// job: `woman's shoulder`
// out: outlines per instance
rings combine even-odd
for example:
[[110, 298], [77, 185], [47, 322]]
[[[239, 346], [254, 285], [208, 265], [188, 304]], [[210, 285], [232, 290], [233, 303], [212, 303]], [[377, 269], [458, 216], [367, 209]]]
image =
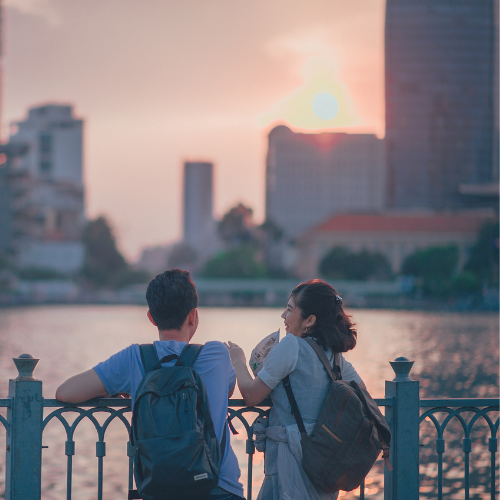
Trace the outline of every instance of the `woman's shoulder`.
[[280, 341], [278, 345], [281, 344], [287, 345], [288, 344], [296, 344], [298, 340], [298, 337], [297, 337], [291, 333], [287, 333]]
[[286, 336], [282, 338], [278, 344], [272, 348], [269, 354], [273, 353], [273, 357], [282, 355], [286, 352], [288, 356], [291, 352], [298, 353], [298, 338], [289, 332]]

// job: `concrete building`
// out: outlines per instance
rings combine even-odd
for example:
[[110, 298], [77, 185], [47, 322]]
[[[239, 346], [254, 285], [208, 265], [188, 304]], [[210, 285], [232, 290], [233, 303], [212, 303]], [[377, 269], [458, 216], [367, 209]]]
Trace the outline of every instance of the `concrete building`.
[[284, 231], [285, 237], [292, 238], [336, 212], [378, 210], [382, 209], [384, 201], [385, 169], [384, 141], [368, 134], [323, 133], [319, 134], [295, 133], [285, 126], [277, 126], [270, 133], [267, 160], [266, 185], [266, 219], [271, 220]]
[[186, 162], [184, 165], [184, 189], [183, 212], [183, 237], [184, 243], [194, 250], [201, 259], [211, 254], [215, 245], [216, 237], [216, 225], [213, 213], [213, 167], [212, 163], [206, 162]]
[[480, 207], [498, 207], [498, 133], [498, 0], [386, 0], [385, 52], [387, 176], [387, 206], [393, 208], [426, 208], [434, 210], [443, 210]]
[[333, 217], [299, 236], [296, 241], [296, 259], [295, 270], [298, 277], [303, 280], [317, 277], [319, 264], [324, 256], [334, 247], [343, 246], [354, 252], [365, 250], [381, 253], [386, 256], [391, 265], [393, 272], [398, 272], [404, 259], [415, 251], [426, 247], [456, 244], [459, 249], [459, 268], [464, 265], [481, 227], [486, 221], [495, 219], [493, 215], [489, 213], [426, 213], [344, 214]]
[[143, 248], [139, 259], [134, 264], [134, 268], [148, 271], [152, 276], [164, 272], [168, 267], [168, 261], [170, 253], [174, 245], [170, 244], [171, 245], [157, 245]]
[[7, 202], [0, 205], [0, 223], [6, 230], [0, 244], [2, 249], [13, 256], [17, 265], [24, 268], [31, 267], [50, 269], [64, 273], [74, 273], [82, 267], [84, 260], [84, 249], [81, 239], [85, 221], [82, 146], [83, 121], [73, 116], [72, 106], [50, 104], [31, 108], [26, 119], [13, 123], [9, 143], [1, 147], [1, 153], [6, 154], [6, 162], [0, 178], [0, 191], [5, 191]]

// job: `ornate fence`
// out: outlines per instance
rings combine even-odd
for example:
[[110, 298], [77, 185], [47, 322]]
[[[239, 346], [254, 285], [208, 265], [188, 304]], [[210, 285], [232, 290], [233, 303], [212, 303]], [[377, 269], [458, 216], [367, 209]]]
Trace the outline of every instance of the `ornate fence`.
[[[9, 397], [0, 401], [0, 408], [7, 408], [7, 417], [0, 415], [0, 421], [6, 429], [6, 459], [5, 498], [9, 500], [40, 500], [42, 493], [41, 483], [42, 467], [42, 435], [48, 423], [55, 419], [59, 420], [66, 432], [65, 453], [67, 460], [66, 498], [70, 500], [72, 496], [73, 460], [75, 453], [74, 433], [78, 425], [86, 418], [93, 423], [97, 431], [96, 454], [98, 464], [97, 473], [97, 499], [103, 500], [103, 463], [106, 452], [105, 435], [110, 423], [116, 419], [122, 422], [128, 433], [129, 427], [130, 400], [114, 398], [95, 399], [79, 405], [63, 403], [53, 399], [44, 399], [42, 395], [42, 382], [33, 378], [33, 372], [38, 361], [29, 355], [22, 355], [14, 360], [19, 373], [18, 378], [9, 381]], [[409, 379], [409, 373], [413, 363], [405, 358], [398, 358], [390, 363], [396, 374], [394, 381], [386, 381], [385, 398], [375, 400], [377, 404], [385, 407], [385, 414], [393, 434], [390, 453], [393, 471], [384, 471], [384, 500], [417, 500], [419, 496], [419, 451], [421, 447], [419, 429], [422, 422], [433, 425], [436, 433], [435, 443], [437, 456], [437, 496], [439, 500], [443, 498], [443, 468], [445, 448], [445, 431], [452, 420], [458, 421], [463, 431], [464, 474], [463, 485], [466, 500], [470, 498], [470, 465], [469, 457], [472, 447], [474, 425], [480, 420], [486, 423], [490, 435], [481, 437], [488, 440], [488, 452], [490, 456], [489, 497], [494, 500], [497, 494], [495, 478], [497, 445], [499, 399], [419, 399], [419, 382]], [[263, 413], [269, 406], [269, 400], [256, 407], [246, 407], [243, 401], [234, 399], [230, 401], [229, 416], [232, 421], [240, 421], [246, 433], [246, 452], [248, 456], [248, 481], [246, 493], [248, 500], [252, 498], [253, 457], [255, 452], [251, 426], [245, 417], [247, 413]], [[127, 450], [129, 469], [127, 490], [133, 486], [133, 472], [132, 449], [128, 442]], [[359, 490], [359, 499], [365, 498], [364, 484]], [[104, 420], [96, 418], [99, 414], [108, 414]]]

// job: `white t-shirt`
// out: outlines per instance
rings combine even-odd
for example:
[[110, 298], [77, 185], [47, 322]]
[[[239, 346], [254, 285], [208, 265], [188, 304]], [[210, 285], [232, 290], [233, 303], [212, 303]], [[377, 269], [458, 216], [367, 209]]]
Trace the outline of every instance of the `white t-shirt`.
[[[227, 348], [221, 342], [213, 341], [206, 343], [193, 367], [200, 375], [206, 387], [214, 426], [217, 438], [221, 441], [226, 423], [228, 398], [228, 394], [235, 384], [235, 372], [230, 360]], [[145, 373], [141, 360], [139, 344], [133, 344], [112, 356], [107, 360], [96, 365], [94, 369], [104, 385], [108, 394], [127, 393], [131, 396], [133, 406], [137, 389]], [[225, 451], [221, 468], [218, 486], [231, 493], [243, 497], [243, 486], [239, 481], [240, 471], [236, 457], [230, 445], [230, 437], [231, 433], [227, 430]], [[172, 354], [180, 355], [186, 343], [170, 340], [168, 341], [155, 341], [154, 345], [159, 359]], [[165, 367], [175, 365], [176, 359], [161, 365]]]
[[[295, 370], [299, 353], [299, 347], [297, 337], [290, 333], [288, 333], [269, 353], [264, 361], [263, 366], [257, 375], [270, 389], [274, 389], [285, 377]], [[354, 380], [360, 384], [361, 379], [352, 365], [352, 364], [345, 360], [341, 353], [339, 353], [338, 360], [341, 373], [342, 379], [348, 381]], [[333, 353], [327, 350], [326, 354], [330, 361], [333, 362]]]

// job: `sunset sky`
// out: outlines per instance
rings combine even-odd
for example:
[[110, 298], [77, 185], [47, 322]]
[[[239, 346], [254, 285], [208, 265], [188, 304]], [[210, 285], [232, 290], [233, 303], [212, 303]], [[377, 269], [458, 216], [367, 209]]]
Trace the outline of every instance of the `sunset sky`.
[[[215, 215], [220, 216], [239, 200], [254, 209], [257, 223], [264, 217], [266, 135], [276, 123], [287, 123], [297, 130], [308, 131], [326, 130], [384, 134], [384, 59], [383, 54], [384, 0], [251, 0], [4, 0], [3, 29], [4, 58], [3, 121], [4, 137], [11, 121], [23, 119], [29, 106], [53, 102], [73, 104], [77, 115], [85, 120], [85, 170], [87, 211], [89, 218], [103, 213], [112, 221], [120, 246], [128, 258], [136, 258], [143, 246], [169, 243], [181, 237], [182, 165], [184, 160], [207, 160], [215, 163]], [[317, 118], [312, 109], [312, 100], [320, 93], [334, 94], [339, 106], [337, 115], [331, 119]]]

